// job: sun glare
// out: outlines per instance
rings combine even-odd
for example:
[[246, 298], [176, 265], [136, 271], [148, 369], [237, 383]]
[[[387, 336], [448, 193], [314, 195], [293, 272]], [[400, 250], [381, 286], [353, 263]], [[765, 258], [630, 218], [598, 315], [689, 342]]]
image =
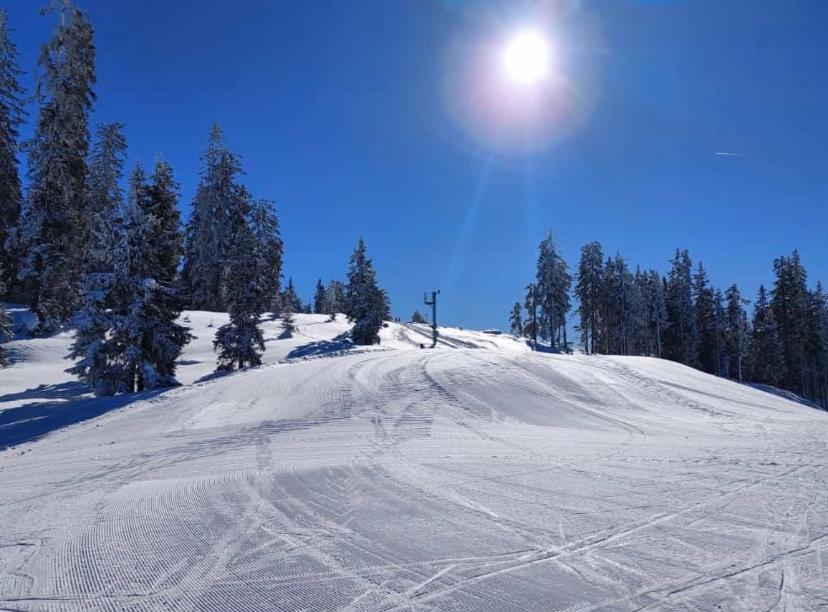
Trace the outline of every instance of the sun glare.
[[515, 82], [526, 85], [530, 85], [540, 82], [549, 73], [550, 63], [550, 52], [548, 40], [540, 33], [529, 30], [524, 30], [513, 36], [507, 43], [502, 52], [502, 64], [506, 75]]

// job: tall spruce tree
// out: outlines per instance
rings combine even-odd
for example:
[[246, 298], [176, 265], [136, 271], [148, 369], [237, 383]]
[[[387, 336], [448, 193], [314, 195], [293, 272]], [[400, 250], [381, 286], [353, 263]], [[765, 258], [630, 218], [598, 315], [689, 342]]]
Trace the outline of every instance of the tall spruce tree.
[[742, 382], [746, 373], [745, 366], [750, 336], [750, 332], [745, 311], [743, 306], [745, 302], [742, 298], [737, 285], [733, 284], [726, 290], [725, 297], [726, 302], [724, 331], [725, 357], [724, 375], [737, 381]]
[[524, 329], [522, 313], [522, 308], [520, 302], [516, 302], [513, 307], [509, 317], [510, 331], [512, 334], [521, 337], [524, 333]]
[[278, 311], [278, 306], [283, 254], [283, 242], [281, 238], [278, 218], [275, 211], [274, 204], [267, 200], [261, 199], [253, 202], [248, 213], [248, 225], [252, 233], [252, 237], [257, 246], [260, 259], [259, 266], [261, 278], [263, 299], [262, 312], [269, 310]]
[[333, 319], [337, 313], [344, 312], [346, 308], [346, 291], [345, 286], [341, 281], [335, 280], [331, 280], [326, 288], [326, 295], [327, 313]]
[[772, 293], [771, 305], [778, 328], [785, 367], [785, 373], [781, 383], [783, 387], [800, 394], [804, 393], [805, 371], [805, 341], [807, 320], [808, 294], [806, 273], [796, 250], [788, 257], [780, 257], [774, 260], [775, 284]]
[[115, 346], [106, 340], [114, 325], [115, 309], [115, 278], [116, 254], [122, 237], [120, 233], [122, 225], [120, 216], [123, 212], [123, 195], [120, 185], [122, 179], [126, 144], [121, 125], [116, 123], [98, 127], [90, 159], [86, 190], [87, 208], [84, 241], [83, 305], [78, 320], [75, 338], [68, 357], [78, 361], [70, 370], [88, 383], [97, 395], [108, 395], [117, 392], [122, 373], [114, 362]]
[[182, 275], [189, 294], [190, 308], [217, 311], [227, 311], [229, 267], [231, 262], [230, 252], [235, 246], [235, 239], [242, 226], [250, 208], [249, 194], [238, 181], [242, 168], [239, 158], [227, 148], [220, 127], [216, 124], [211, 129], [206, 150], [202, 157], [203, 167], [186, 232], [185, 260]]
[[596, 338], [598, 334], [599, 317], [601, 310], [601, 298], [603, 287], [603, 252], [600, 243], [592, 242], [582, 247], [579, 263], [577, 283], [574, 291], [579, 301], [578, 313], [580, 318], [581, 339], [586, 351], [590, 353], [596, 353]]
[[54, 332], [73, 312], [78, 302], [82, 267], [82, 246], [86, 175], [86, 158], [89, 146], [88, 118], [95, 95], [93, 91], [95, 52], [92, 27], [86, 15], [69, 0], [53, 0], [48, 11], [59, 13], [59, 22], [50, 41], [43, 46], [39, 60], [40, 74], [37, 88], [40, 110], [33, 139], [27, 144], [29, 167], [29, 190], [20, 239], [25, 258], [18, 275], [25, 280], [32, 308], [38, 319], [37, 333]]
[[785, 375], [785, 366], [782, 348], [779, 337], [777, 324], [773, 310], [770, 305], [765, 287], [760, 286], [756, 300], [752, 325], [752, 334], [748, 356], [748, 368], [750, 381], [775, 386], [783, 380]]
[[692, 291], [693, 285], [691, 276], [692, 264], [689, 254], [687, 250], [681, 251], [677, 249], [675, 256], [671, 261], [671, 269], [667, 280], [666, 293], [667, 326], [664, 335], [664, 357], [688, 365], [696, 363], [698, 348], [698, 336]]
[[177, 189], [170, 167], [164, 161], [158, 161], [150, 184], [141, 166], [136, 166], [130, 181], [130, 194], [124, 224], [122, 258], [117, 271], [118, 279], [117, 284], [124, 304], [114, 332], [115, 338], [121, 342], [123, 352], [126, 391], [139, 391], [177, 385], [175, 377], [176, 362], [183, 347], [190, 339], [188, 331], [176, 322], [182, 308], [182, 300], [174, 281], [180, 249], [180, 233], [178, 228]]
[[818, 282], [815, 289], [808, 293], [807, 308], [807, 319], [805, 329], [805, 351], [803, 367], [804, 387], [803, 392], [805, 396], [813, 400], [822, 406], [828, 409], [828, 297], [823, 290], [822, 285]]
[[698, 345], [695, 364], [704, 371], [710, 373], [718, 373], [719, 368], [718, 357], [718, 343], [717, 316], [716, 307], [714, 301], [715, 293], [709, 282], [706, 270], [700, 261], [693, 279], [693, 292], [695, 325], [698, 336]]
[[19, 82], [21, 71], [18, 65], [18, 54], [17, 49], [11, 38], [6, 12], [0, 9], [0, 270], [3, 270], [0, 283], [5, 283], [7, 289], [12, 290], [17, 286], [19, 247], [17, 243], [17, 229], [20, 223], [22, 200], [22, 192], [17, 155], [19, 147], [18, 143], [19, 129], [24, 117], [24, 91]]
[[655, 270], [651, 270], [645, 274], [643, 295], [646, 336], [644, 347], [644, 355], [661, 357], [663, 346], [663, 333], [667, 323], [664, 283], [660, 274]]
[[347, 316], [352, 323], [351, 338], [355, 344], [364, 345], [380, 344], [379, 332], [384, 319], [388, 317], [389, 306], [387, 297], [384, 291], [377, 286], [376, 275], [372, 261], [367, 256], [364, 240], [360, 238], [359, 242], [350, 259], [346, 292]]
[[554, 238], [551, 233], [540, 243], [536, 274], [537, 282], [538, 303], [540, 314], [540, 327], [539, 332], [542, 338], [548, 339], [553, 348], [560, 344], [566, 349], [566, 316], [571, 307], [570, 297], [571, 279], [566, 262], [557, 251]]
[[328, 314], [329, 310], [327, 302], [327, 296], [325, 287], [323, 284], [321, 279], [318, 279], [315, 289], [313, 304], [313, 309], [316, 314]]
[[[3, 345], [12, 339], [12, 322], [5, 308], [4, 300], [6, 296], [6, 287], [0, 274], [0, 367], [5, 367], [8, 363], [5, 353], [5, 349]], [[2, 267], [0, 267], [0, 273], [2, 273]]]
[[221, 371], [228, 371], [260, 365], [265, 346], [260, 324], [263, 305], [266, 300], [267, 283], [264, 282], [265, 272], [261, 267], [265, 258], [260, 254], [261, 245], [255, 238], [250, 228], [245, 224], [235, 234], [232, 247], [229, 252], [230, 262], [227, 279], [228, 301], [230, 322], [224, 325], [217, 331], [213, 347], [219, 351], [217, 368]]

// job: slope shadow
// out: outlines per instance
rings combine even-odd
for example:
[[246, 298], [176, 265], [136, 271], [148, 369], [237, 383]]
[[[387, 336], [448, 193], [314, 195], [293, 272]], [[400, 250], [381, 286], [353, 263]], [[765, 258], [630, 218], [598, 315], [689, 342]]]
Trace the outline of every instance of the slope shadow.
[[109, 397], [99, 397], [85, 396], [89, 389], [82, 383], [74, 381], [55, 385], [40, 385], [22, 392], [3, 396], [3, 401], [26, 400], [33, 400], [18, 407], [3, 409], [0, 413], [0, 451], [12, 446], [34, 441], [52, 432], [70, 425], [96, 417], [134, 402], [155, 396], [167, 390], [163, 389], [135, 394], [125, 394]]
[[355, 346], [349, 338], [338, 337], [331, 340], [322, 340], [310, 342], [295, 348], [287, 355], [287, 359], [305, 358], [313, 356], [318, 356], [341, 353], [349, 350]]
[[823, 407], [818, 403], [798, 395], [792, 392], [769, 385], [758, 383], [753, 383], [747, 382], [746, 385], [753, 388], [779, 397], [787, 400], [820, 410], [828, 411], [828, 407]]

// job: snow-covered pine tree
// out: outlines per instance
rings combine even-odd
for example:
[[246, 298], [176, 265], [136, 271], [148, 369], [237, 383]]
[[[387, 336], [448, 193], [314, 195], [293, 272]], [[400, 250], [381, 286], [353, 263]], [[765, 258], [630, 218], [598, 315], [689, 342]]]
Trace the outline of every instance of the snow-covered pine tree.
[[823, 290], [822, 285], [818, 282], [814, 290], [808, 293], [807, 310], [807, 321], [805, 331], [804, 379], [804, 395], [828, 409], [828, 297]]
[[667, 282], [665, 301], [666, 306], [668, 323], [664, 334], [664, 357], [688, 365], [695, 363], [698, 349], [698, 336], [692, 291], [693, 285], [691, 276], [692, 264], [689, 254], [687, 250], [681, 251], [677, 249], [675, 256], [671, 261], [671, 268]]
[[4, 301], [6, 297], [6, 287], [2, 279], [2, 268], [0, 265], [0, 367], [4, 367], [8, 364], [5, 352], [4, 344], [12, 339], [12, 324], [11, 319], [6, 311]]
[[523, 312], [520, 302], [515, 302], [509, 317], [510, 331], [513, 335], [520, 337], [524, 335]]
[[283, 242], [280, 235], [279, 224], [273, 203], [267, 200], [260, 199], [252, 203], [248, 217], [248, 225], [258, 246], [261, 261], [259, 265], [264, 303], [262, 307], [262, 312], [271, 309], [278, 312], [279, 293], [283, 254]]
[[428, 324], [428, 320], [420, 311], [415, 309], [411, 317], [411, 322], [417, 324]]
[[131, 392], [178, 385], [175, 376], [175, 363], [190, 336], [186, 328], [175, 322], [183, 308], [179, 291], [171, 279], [169, 256], [180, 248], [169, 242], [181, 240], [177, 231], [171, 231], [170, 221], [175, 219], [177, 198], [174, 181], [168, 166], [160, 161], [150, 185], [142, 166], [137, 165], [130, 178], [130, 188], [116, 272], [116, 303], [113, 329], [108, 342], [113, 344], [113, 368], [122, 376], [117, 390]]
[[582, 247], [579, 263], [577, 281], [575, 292], [579, 302], [578, 312], [580, 319], [581, 340], [587, 353], [596, 353], [596, 340], [601, 308], [601, 295], [603, 287], [603, 251], [599, 242], [592, 242]]
[[348, 275], [348, 283], [346, 291], [346, 313], [350, 321], [354, 324], [351, 331], [351, 337], [354, 343], [361, 345], [371, 345], [380, 343], [379, 334], [384, 319], [388, 317], [389, 305], [385, 292], [378, 287], [372, 262], [367, 256], [364, 240], [360, 238], [358, 245], [351, 257]]
[[533, 350], [537, 350], [538, 344], [538, 339], [540, 324], [538, 317], [538, 303], [537, 288], [534, 283], [529, 283], [526, 288], [526, 292], [524, 302], [524, 307], [527, 313], [527, 317], [523, 326], [524, 336], [533, 341]]
[[69, 0], [53, 0], [48, 10], [59, 13], [59, 22], [51, 39], [42, 48], [39, 60], [40, 73], [37, 88], [40, 110], [33, 139], [27, 144], [29, 168], [29, 190], [20, 236], [24, 258], [17, 276], [25, 281], [32, 308], [38, 318], [37, 333], [52, 333], [70, 316], [78, 302], [82, 268], [82, 220], [85, 214], [86, 158], [89, 146], [88, 118], [95, 95], [93, 91], [95, 52], [92, 27], [86, 15]]
[[230, 264], [227, 279], [227, 291], [230, 322], [224, 325], [217, 331], [213, 347], [219, 351], [217, 369], [223, 371], [231, 371], [235, 368], [241, 369], [261, 365], [261, 355], [265, 348], [260, 322], [263, 305], [266, 299], [263, 272], [260, 268], [263, 258], [259, 252], [259, 244], [246, 224], [236, 232], [233, 247], [230, 251]]
[[117, 391], [122, 374], [112, 362], [115, 347], [107, 342], [107, 335], [114, 325], [116, 253], [120, 243], [121, 215], [123, 211], [123, 195], [120, 185], [122, 179], [126, 144], [121, 124], [115, 123], [98, 127], [89, 162], [86, 191], [86, 202], [87, 215], [85, 220], [84, 251], [83, 303], [74, 340], [68, 357], [78, 361], [69, 371], [86, 381], [97, 395], [110, 395]]
[[327, 314], [329, 314], [332, 320], [337, 313], [344, 312], [346, 307], [346, 293], [345, 286], [341, 281], [335, 280], [331, 280], [326, 288], [326, 300], [328, 308]]
[[776, 386], [784, 379], [785, 371], [785, 364], [776, 321], [774, 313], [769, 303], [768, 297], [764, 286], [760, 286], [756, 300], [752, 325], [752, 332], [748, 355], [748, 365], [749, 379], [754, 382]]
[[554, 238], [551, 233], [540, 243], [536, 274], [537, 282], [538, 302], [540, 318], [540, 327], [539, 332], [542, 338], [549, 340], [552, 347], [562, 344], [566, 348], [566, 315], [571, 307], [569, 294], [572, 280], [565, 261], [557, 251]]
[[327, 295], [325, 287], [322, 282], [321, 277], [317, 282], [314, 295], [313, 304], [313, 309], [316, 314], [328, 314], [329, 310], [327, 302]]
[[280, 313], [293, 313], [302, 312], [303, 306], [301, 301], [295, 289], [292, 277], [289, 277], [287, 285], [280, 298]]
[[216, 124], [211, 129], [206, 150], [202, 157], [203, 167], [200, 181], [192, 206], [192, 211], [186, 230], [185, 260], [182, 276], [189, 295], [190, 307], [197, 310], [227, 311], [229, 263], [235, 237], [249, 210], [249, 195], [238, 182], [238, 178], [243, 172], [239, 158], [226, 147], [220, 126]]
[[699, 262], [693, 280], [693, 291], [695, 325], [698, 332], [698, 348], [694, 365], [706, 372], [716, 374], [719, 370], [717, 350], [718, 341], [716, 323], [716, 311], [714, 301], [714, 289], [709, 285], [708, 276], [701, 261]]
[[667, 324], [667, 314], [665, 298], [665, 281], [657, 270], [652, 269], [648, 274], [648, 300], [647, 304], [648, 312], [648, 322], [652, 344], [650, 349], [646, 354], [661, 357], [663, 350], [663, 334]]
[[725, 292], [724, 356], [724, 375], [742, 383], [745, 373], [745, 365], [749, 340], [749, 328], [745, 311], [743, 306], [745, 302], [742, 298], [737, 285], [733, 284]]
[[799, 394], [804, 394], [804, 380], [805, 340], [807, 321], [808, 300], [807, 275], [796, 250], [788, 257], [783, 256], [774, 260], [773, 266], [776, 278], [771, 300], [771, 306], [778, 329], [785, 367], [785, 373], [780, 386]]
[[24, 117], [24, 91], [19, 82], [21, 71], [18, 66], [17, 49], [11, 38], [6, 12], [0, 9], [0, 270], [3, 270], [0, 280], [12, 292], [17, 286], [17, 277], [19, 250], [17, 243], [16, 234], [20, 221], [22, 201], [22, 192], [17, 155], [19, 147], [18, 143], [19, 129]]

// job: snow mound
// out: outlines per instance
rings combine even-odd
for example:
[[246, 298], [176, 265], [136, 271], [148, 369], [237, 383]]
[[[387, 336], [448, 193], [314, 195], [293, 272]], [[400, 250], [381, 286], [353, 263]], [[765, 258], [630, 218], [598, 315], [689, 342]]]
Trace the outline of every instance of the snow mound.
[[507, 610], [774, 609], [819, 609], [828, 606], [824, 567], [828, 562], [828, 414], [776, 395], [657, 359], [540, 354], [510, 336], [441, 327], [439, 346], [431, 351], [428, 326], [390, 323], [377, 347], [353, 347], [344, 336], [349, 326], [342, 316], [296, 315], [297, 331], [286, 339], [279, 319], [265, 321], [265, 365], [245, 372], [215, 378], [212, 337], [227, 315], [188, 311], [182, 318], [196, 337], [180, 358], [181, 387], [154, 394], [94, 400], [64, 372], [70, 332], [46, 339], [18, 338], [10, 344], [14, 365], [0, 372], [0, 444], [15, 445], [0, 454], [0, 608], [35, 610]]

